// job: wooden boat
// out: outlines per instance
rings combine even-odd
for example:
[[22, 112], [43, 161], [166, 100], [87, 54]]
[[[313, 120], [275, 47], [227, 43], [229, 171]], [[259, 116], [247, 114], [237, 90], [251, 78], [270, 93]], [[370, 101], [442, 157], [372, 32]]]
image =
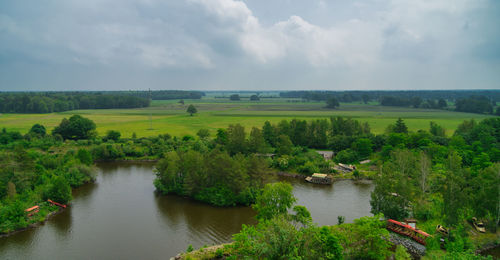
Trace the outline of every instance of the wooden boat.
[[333, 182], [333, 178], [327, 174], [315, 173], [313, 175], [305, 178], [306, 181], [309, 182], [319, 184], [332, 184]]

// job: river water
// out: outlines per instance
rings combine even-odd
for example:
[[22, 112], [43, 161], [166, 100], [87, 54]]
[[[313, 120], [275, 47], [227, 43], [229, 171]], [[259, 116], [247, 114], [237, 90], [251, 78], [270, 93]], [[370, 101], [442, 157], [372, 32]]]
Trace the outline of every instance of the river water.
[[[104, 163], [99, 165], [99, 171], [95, 183], [86, 185], [74, 191], [72, 205], [61, 213], [55, 216], [41, 226], [18, 233], [8, 237], [0, 238], [0, 259], [167, 259], [186, 249], [190, 243], [196, 248], [203, 246], [229, 242], [232, 235], [240, 230], [242, 224], [255, 224], [255, 212], [249, 207], [222, 208], [214, 207], [176, 196], [160, 196], [154, 193], [153, 178], [154, 163]], [[345, 216], [347, 222], [370, 214], [369, 200], [373, 185], [369, 183], [356, 183], [352, 181], [339, 181], [331, 185], [315, 185], [291, 178], [279, 178], [291, 182], [294, 187], [294, 194], [298, 199], [298, 204], [306, 206], [310, 211], [314, 221], [320, 225], [329, 225], [336, 224], [338, 215]]]

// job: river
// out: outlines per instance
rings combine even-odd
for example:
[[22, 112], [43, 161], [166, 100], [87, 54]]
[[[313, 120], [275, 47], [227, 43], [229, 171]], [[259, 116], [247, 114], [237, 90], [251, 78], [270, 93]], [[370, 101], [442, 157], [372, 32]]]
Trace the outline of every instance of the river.
[[[192, 200], [175, 196], [160, 196], [154, 193], [153, 178], [153, 163], [103, 163], [98, 165], [98, 172], [96, 182], [74, 190], [73, 195], [74, 199], [70, 207], [40, 226], [0, 239], [0, 259], [165, 259], [185, 250], [190, 243], [196, 248], [206, 245], [228, 242], [233, 234], [238, 232], [243, 224], [255, 224], [255, 212], [249, 207], [222, 208], [209, 206]], [[310, 184], [293, 178], [279, 178], [291, 182], [294, 187], [294, 194], [298, 199], [298, 204], [306, 206], [310, 211], [314, 221], [320, 225], [329, 225], [336, 224], [338, 215], [345, 216], [347, 222], [370, 214], [369, 200], [373, 185], [369, 183], [356, 183], [352, 181], [339, 181], [330, 186]]]

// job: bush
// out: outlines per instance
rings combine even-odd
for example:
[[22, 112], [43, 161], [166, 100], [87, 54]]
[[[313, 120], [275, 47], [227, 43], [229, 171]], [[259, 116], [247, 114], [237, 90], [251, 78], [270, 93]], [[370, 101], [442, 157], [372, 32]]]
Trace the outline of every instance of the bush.
[[224, 255], [224, 250], [222, 248], [218, 248], [215, 252], [215, 257], [218, 258], [222, 258]]
[[71, 189], [70, 185], [66, 179], [64, 178], [59, 176], [55, 176], [48, 185], [43, 195], [45, 196], [43, 196], [45, 200], [50, 199], [56, 202], [60, 203], [65, 204], [71, 200], [72, 198], [71, 193]]
[[122, 134], [118, 131], [113, 130], [109, 130], [106, 135], [105, 139], [108, 140], [112, 140], [116, 142], [120, 139], [121, 135]]
[[345, 163], [347, 164], [356, 162], [358, 158], [358, 155], [354, 151], [350, 149], [340, 151], [335, 157], [334, 160], [338, 163]]

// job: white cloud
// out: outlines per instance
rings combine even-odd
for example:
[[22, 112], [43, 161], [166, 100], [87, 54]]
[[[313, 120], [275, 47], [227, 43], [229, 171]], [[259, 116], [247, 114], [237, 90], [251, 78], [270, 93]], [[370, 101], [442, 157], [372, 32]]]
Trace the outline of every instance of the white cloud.
[[[490, 72], [498, 68], [498, 17], [490, 7], [493, 2], [486, 0], [421, 0], [324, 1], [278, 0], [271, 2], [264, 0], [241, 1], [235, 0], [71, 0], [63, 1], [49, 0], [41, 4], [31, 4], [29, 9], [23, 1], [0, 1], [0, 59], [0, 77], [11, 77], [9, 83], [17, 80], [13, 73], [6, 73], [22, 61], [33, 66], [61, 66], [78, 72], [97, 67], [102, 71], [109, 70], [117, 74], [122, 70], [125, 77], [132, 77], [133, 72], [145, 77], [159, 72], [157, 82], [189, 86], [200, 84], [229, 88], [233, 87], [250, 88], [254, 86], [293, 87], [291, 83], [302, 84], [326, 88], [336, 81], [337, 86], [363, 86], [373, 83], [375, 87], [385, 87], [395, 81], [400, 88], [404, 81], [411, 85], [423, 85], [416, 76], [436, 71], [434, 78], [442, 77], [440, 87], [452, 77], [488, 78], [483, 87], [489, 87], [499, 76]], [[293, 75], [293, 80], [286, 81], [279, 75]], [[456, 79], [453, 83], [474, 81]]]
[[[378, 29], [368, 23], [358, 20], [350, 20], [336, 27], [324, 28], [310, 23], [297, 15], [292, 15], [288, 20], [279, 22], [267, 27], [260, 24], [258, 19], [252, 13], [243, 2], [228, 0], [218, 0], [214, 1], [202, 0], [193, 0], [193, 2], [203, 5], [210, 14], [216, 17], [218, 21], [229, 21], [230, 25], [239, 29], [233, 31], [233, 37], [237, 39], [244, 50], [259, 62], [266, 63], [285, 58], [306, 62], [314, 66], [336, 66], [355, 65], [359, 62], [370, 62], [374, 60], [381, 43], [381, 39], [373, 29]], [[369, 38], [369, 42], [363, 41], [363, 38]]]

